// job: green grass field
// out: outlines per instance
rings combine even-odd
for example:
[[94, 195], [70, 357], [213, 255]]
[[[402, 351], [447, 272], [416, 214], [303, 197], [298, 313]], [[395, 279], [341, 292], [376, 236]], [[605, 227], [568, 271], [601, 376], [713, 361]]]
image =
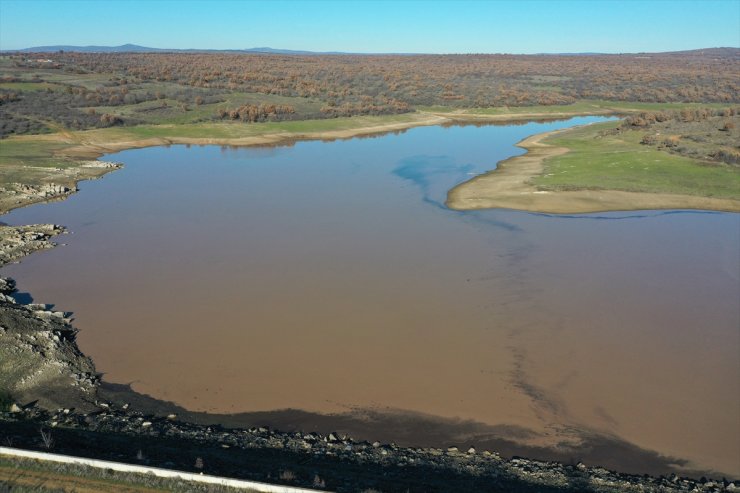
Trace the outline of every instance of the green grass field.
[[716, 163], [705, 163], [639, 144], [642, 132], [629, 131], [614, 135], [600, 135], [601, 131], [617, 127], [620, 122], [607, 122], [579, 128], [547, 139], [546, 143], [571, 149], [567, 154], [546, 160], [544, 174], [534, 180], [534, 184], [544, 190], [608, 189], [641, 192], [652, 192], [697, 195], [720, 198], [740, 199], [740, 167]]
[[54, 153], [69, 146], [61, 142], [56, 142], [41, 138], [37, 140], [23, 139], [25, 140], [3, 139], [0, 143], [0, 170], [7, 166], [19, 166], [42, 167], [53, 168], [74, 165], [74, 161], [60, 157], [54, 157]]
[[[209, 122], [153, 125], [146, 124], [129, 127], [113, 127], [92, 130], [68, 132], [75, 141], [99, 143], [103, 146], [106, 142], [113, 143], [136, 139], [157, 138], [185, 138], [234, 139], [264, 135], [286, 133], [307, 134], [346, 130], [400, 123], [414, 122], [420, 115], [413, 113], [399, 115], [346, 117], [328, 119], [254, 123], [230, 122]], [[50, 166], [64, 165], [65, 159], [59, 159], [43, 164], [50, 154], [76, 144], [56, 142], [45, 136], [28, 137], [0, 139], [0, 167], [9, 163], [25, 163], [29, 165]]]
[[122, 127], [88, 131], [79, 134], [94, 135], [98, 138], [106, 135], [114, 138], [118, 136], [129, 135], [139, 138], [196, 138], [233, 139], [271, 134], [289, 133], [306, 134], [345, 130], [399, 123], [412, 122], [419, 118], [417, 114], [411, 113], [397, 115], [349, 117], [328, 119], [254, 123], [228, 122], [209, 122], [190, 124], [156, 125], [141, 125], [133, 127]]
[[69, 146], [68, 144], [44, 140], [24, 140], [2, 139], [0, 143], [0, 185], [11, 183], [38, 184], [49, 181], [49, 177], [64, 169], [78, 166], [79, 163], [75, 160], [55, 155], [56, 152]]

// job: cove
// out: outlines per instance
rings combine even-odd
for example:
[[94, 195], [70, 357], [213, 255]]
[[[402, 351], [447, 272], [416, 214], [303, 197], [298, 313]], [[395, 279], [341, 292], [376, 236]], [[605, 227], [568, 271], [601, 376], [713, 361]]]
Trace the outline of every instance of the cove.
[[571, 121], [500, 126], [422, 127], [395, 134], [332, 142], [304, 141], [291, 146], [238, 148], [172, 146], [125, 151], [103, 159], [124, 162], [124, 169], [80, 186], [80, 192], [64, 201], [15, 210], [2, 219], [9, 224], [58, 223], [73, 233], [58, 239], [67, 245], [31, 256], [2, 270], [35, 299], [75, 313], [81, 350], [92, 357], [108, 382], [129, 383], [138, 391], [200, 411], [226, 413], [266, 411], [289, 408], [321, 413], [410, 411], [448, 418], [460, 418], [519, 431], [513, 438], [530, 447], [582, 440], [584, 432], [612, 435], [644, 448], [689, 462], [687, 466], [738, 474], [740, 426], [740, 395], [734, 391], [740, 370], [740, 317], [737, 302], [740, 297], [740, 215], [694, 211], [651, 211], [555, 216], [503, 210], [456, 212], [443, 206], [449, 188], [495, 166], [498, 161], [523, 151], [513, 145], [528, 135], [602, 119], [580, 118]]

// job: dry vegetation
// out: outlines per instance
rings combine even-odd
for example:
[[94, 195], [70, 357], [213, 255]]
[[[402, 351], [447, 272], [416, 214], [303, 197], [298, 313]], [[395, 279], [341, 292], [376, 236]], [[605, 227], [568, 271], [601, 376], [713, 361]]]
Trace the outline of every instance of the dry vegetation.
[[428, 106], [447, 108], [491, 108], [519, 106], [572, 104], [587, 99], [638, 102], [695, 102], [732, 103], [740, 101], [740, 50], [726, 49], [667, 54], [575, 56], [454, 55], [382, 56], [336, 55], [332, 56], [205, 53], [67, 53], [14, 55], [0, 60], [0, 135], [36, 133], [62, 128], [77, 129], [146, 123], [189, 123], [224, 119], [251, 122], [329, 118], [343, 116], [397, 114]]
[[[170, 143], [242, 145], [269, 144], [302, 138], [337, 138], [456, 121], [484, 123], [593, 114], [630, 116], [623, 125], [615, 123], [571, 135], [579, 138], [561, 143], [572, 152], [547, 163], [555, 169], [559, 163], [573, 167], [536, 178], [536, 185], [544, 191], [583, 190], [613, 190], [690, 195], [736, 200], [739, 152], [737, 104], [740, 100], [740, 49], [726, 48], [690, 52], [634, 55], [534, 56], [492, 55], [286, 55], [230, 53], [58, 53], [0, 55], [0, 183], [10, 190], [60, 184], [73, 188], [83, 162], [117, 150]], [[16, 206], [26, 203], [8, 194]]]
[[614, 130], [618, 133], [628, 131], [637, 131], [642, 132], [641, 144], [703, 161], [723, 163], [730, 165], [740, 165], [740, 133], [737, 128], [740, 123], [740, 108], [729, 107], [724, 109], [715, 109], [701, 108], [676, 111], [646, 112], [626, 118], [621, 126]]

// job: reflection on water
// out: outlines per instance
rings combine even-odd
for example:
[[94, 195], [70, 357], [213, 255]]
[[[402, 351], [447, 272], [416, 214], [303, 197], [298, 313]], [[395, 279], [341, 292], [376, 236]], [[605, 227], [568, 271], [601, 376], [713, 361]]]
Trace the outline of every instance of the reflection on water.
[[7, 215], [10, 224], [49, 222], [67, 225], [73, 234], [62, 238], [66, 246], [38, 254], [3, 270], [36, 299], [76, 313], [80, 344], [111, 382], [132, 383], [137, 390], [202, 411], [233, 412], [291, 408], [319, 412], [402, 409], [479, 421], [503, 429], [528, 431], [511, 438], [533, 446], [579, 441], [585, 432], [620, 437], [636, 445], [694, 461], [694, 465], [738, 474], [740, 393], [734, 391], [740, 371], [738, 325], [740, 217], [736, 214], [669, 211], [557, 216], [500, 210], [456, 213], [443, 206], [449, 188], [523, 150], [512, 145], [530, 134], [598, 119], [585, 117], [574, 122], [534, 123], [517, 126], [425, 127], [383, 137], [332, 142], [300, 142], [284, 147], [239, 149], [177, 146], [126, 151], [111, 158], [125, 162], [125, 169], [80, 186], [81, 192], [64, 202], [30, 207]]

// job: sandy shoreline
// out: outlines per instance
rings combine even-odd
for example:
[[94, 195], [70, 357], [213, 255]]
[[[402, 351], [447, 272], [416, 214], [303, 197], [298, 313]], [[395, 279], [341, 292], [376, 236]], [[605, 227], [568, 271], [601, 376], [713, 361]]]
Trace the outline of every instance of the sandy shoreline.
[[710, 210], [729, 212], [740, 212], [740, 201], [735, 200], [676, 194], [631, 192], [615, 190], [543, 191], [531, 184], [531, 179], [543, 173], [544, 160], [570, 152], [567, 148], [550, 145], [544, 142], [547, 138], [568, 130], [563, 129], [530, 136], [519, 142], [517, 146], [526, 149], [527, 153], [501, 161], [495, 169], [456, 186], [448, 192], [447, 206], [456, 210], [468, 210], [501, 208], [543, 213], [562, 214], [639, 210], [680, 209]]

